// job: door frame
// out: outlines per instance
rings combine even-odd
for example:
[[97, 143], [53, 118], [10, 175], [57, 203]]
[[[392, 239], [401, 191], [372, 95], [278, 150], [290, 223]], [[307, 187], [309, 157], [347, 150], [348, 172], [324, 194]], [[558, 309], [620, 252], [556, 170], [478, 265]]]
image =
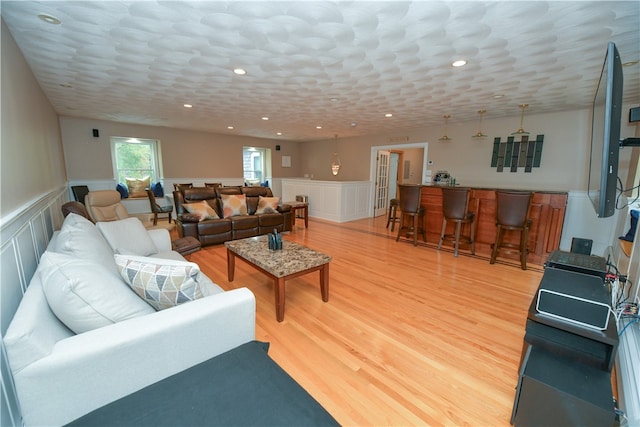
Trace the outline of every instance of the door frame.
[[[370, 200], [375, 200], [375, 185], [377, 166], [377, 153], [379, 150], [392, 151], [400, 151], [413, 148], [423, 148], [423, 154], [421, 183], [424, 183], [427, 175], [428, 157], [428, 142], [419, 142], [415, 143], [373, 146], [371, 147], [370, 164]], [[373, 218], [375, 212], [374, 207], [374, 203], [370, 203], [368, 209], [368, 216]]]

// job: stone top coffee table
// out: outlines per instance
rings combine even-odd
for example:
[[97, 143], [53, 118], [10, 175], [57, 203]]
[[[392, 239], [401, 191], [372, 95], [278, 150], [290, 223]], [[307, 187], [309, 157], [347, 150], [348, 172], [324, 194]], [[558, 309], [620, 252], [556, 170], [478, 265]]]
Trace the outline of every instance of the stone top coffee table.
[[322, 300], [327, 303], [329, 296], [329, 264], [332, 258], [328, 255], [316, 251], [299, 244], [283, 240], [283, 249], [275, 251], [269, 250], [267, 236], [260, 236], [225, 242], [227, 250], [228, 279], [231, 283], [234, 279], [235, 265], [235, 258], [238, 257], [265, 274], [274, 280], [276, 315], [278, 322], [283, 321], [285, 306], [285, 280], [300, 276], [315, 271], [320, 271], [320, 284]]

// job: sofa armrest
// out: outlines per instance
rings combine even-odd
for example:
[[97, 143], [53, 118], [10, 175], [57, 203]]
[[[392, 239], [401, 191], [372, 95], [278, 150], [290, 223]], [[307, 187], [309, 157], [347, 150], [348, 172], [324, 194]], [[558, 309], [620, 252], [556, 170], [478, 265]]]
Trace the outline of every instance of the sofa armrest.
[[278, 206], [277, 211], [281, 213], [288, 212], [292, 211], [291, 210], [291, 205], [287, 204], [282, 204]]
[[49, 355], [30, 365], [14, 377], [22, 408], [25, 425], [59, 425], [67, 423], [91, 411], [165, 378], [255, 339], [255, 297], [247, 288], [240, 288], [194, 301], [175, 307], [70, 337], [58, 342]]
[[171, 240], [169, 232], [167, 229], [157, 228], [159, 229], [149, 229], [147, 230], [150, 236], [158, 250], [158, 252], [166, 252], [172, 250]]

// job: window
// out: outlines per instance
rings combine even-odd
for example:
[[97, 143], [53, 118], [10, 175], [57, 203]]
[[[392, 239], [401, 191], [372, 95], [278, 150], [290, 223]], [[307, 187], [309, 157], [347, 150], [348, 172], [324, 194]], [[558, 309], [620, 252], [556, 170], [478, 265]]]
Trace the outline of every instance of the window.
[[243, 147], [243, 173], [245, 181], [249, 184], [257, 184], [265, 180], [266, 162], [266, 150], [263, 148], [247, 147]]
[[127, 178], [136, 178], [141, 179], [150, 176], [150, 182], [157, 182], [161, 175], [159, 156], [159, 141], [155, 140], [131, 138], [127, 138], [113, 137], [111, 141], [112, 155], [115, 179], [119, 183], [125, 183]]

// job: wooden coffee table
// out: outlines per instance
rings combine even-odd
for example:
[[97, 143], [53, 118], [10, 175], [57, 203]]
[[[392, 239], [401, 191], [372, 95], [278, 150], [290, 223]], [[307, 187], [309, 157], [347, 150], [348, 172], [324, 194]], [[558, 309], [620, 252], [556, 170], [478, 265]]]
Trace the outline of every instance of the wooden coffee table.
[[228, 279], [231, 283], [234, 279], [235, 267], [235, 258], [238, 257], [274, 280], [276, 317], [278, 322], [282, 322], [284, 318], [285, 302], [285, 280], [293, 278], [316, 271], [320, 272], [320, 285], [322, 300], [327, 303], [329, 296], [329, 264], [332, 257], [296, 243], [283, 240], [283, 249], [276, 251], [268, 250], [267, 235], [225, 242], [227, 250]]

